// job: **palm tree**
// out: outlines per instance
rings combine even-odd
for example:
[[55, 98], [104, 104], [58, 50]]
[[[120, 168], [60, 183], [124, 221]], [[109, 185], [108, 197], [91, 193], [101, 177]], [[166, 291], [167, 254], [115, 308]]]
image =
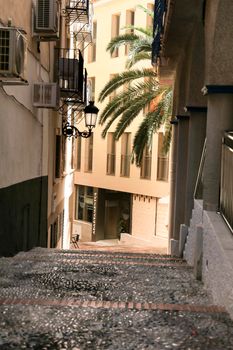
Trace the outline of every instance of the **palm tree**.
[[[114, 134], [116, 140], [118, 140], [125, 130], [139, 114], [142, 110], [147, 110], [133, 140], [132, 159], [139, 167], [143, 156], [143, 151], [146, 145], [151, 147], [153, 134], [165, 123], [166, 133], [164, 149], [168, 150], [171, 133], [170, 122], [172, 94], [171, 88], [167, 86], [160, 86], [156, 72], [150, 68], [134, 68], [135, 64], [141, 61], [151, 59], [151, 47], [153, 38], [152, 33], [152, 29], [146, 29], [134, 26], [128, 26], [124, 28], [133, 32], [117, 36], [111, 40], [107, 47], [107, 51], [111, 53], [122, 45], [129, 45], [129, 52], [125, 71], [114, 76], [103, 88], [99, 96], [99, 101], [102, 102], [115, 91], [115, 96], [109, 101], [100, 116], [100, 124], [105, 126], [101, 134], [104, 138], [111, 125], [117, 120], [117, 124]], [[140, 7], [152, 16], [152, 12], [141, 6]], [[120, 93], [118, 89], [124, 87]]]

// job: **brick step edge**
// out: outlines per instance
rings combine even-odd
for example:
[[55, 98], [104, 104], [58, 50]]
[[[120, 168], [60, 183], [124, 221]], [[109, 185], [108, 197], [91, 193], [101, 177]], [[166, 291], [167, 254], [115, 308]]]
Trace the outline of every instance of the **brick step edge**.
[[63, 307], [67, 306], [72, 307], [88, 307], [95, 308], [114, 309], [151, 310], [174, 311], [183, 311], [201, 313], [227, 313], [224, 307], [215, 305], [211, 305], [207, 306], [206, 305], [188, 304], [170, 304], [162, 303], [134, 302], [112, 301], [92, 301], [88, 300], [84, 301], [80, 300], [62, 299], [61, 300], [55, 299], [30, 299], [8, 298], [2, 298], [0, 301], [0, 305], [19, 305], [42, 306], [59, 306]]

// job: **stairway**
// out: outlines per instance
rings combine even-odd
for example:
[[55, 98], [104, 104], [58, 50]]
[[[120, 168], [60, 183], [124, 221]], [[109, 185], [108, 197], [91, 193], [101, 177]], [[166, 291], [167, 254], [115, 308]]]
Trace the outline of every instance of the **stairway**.
[[184, 260], [165, 255], [140, 253], [86, 250], [65, 251], [37, 248], [26, 253], [22, 252], [11, 258], [0, 258], [0, 349], [118, 349], [220, 349], [233, 349], [233, 323], [222, 307], [214, 305], [210, 296], [204, 289], [202, 283], [194, 279], [191, 269]]

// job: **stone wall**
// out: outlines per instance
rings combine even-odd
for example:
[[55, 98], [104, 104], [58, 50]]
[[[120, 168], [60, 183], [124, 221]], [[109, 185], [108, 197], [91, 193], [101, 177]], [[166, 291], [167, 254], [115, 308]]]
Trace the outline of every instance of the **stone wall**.
[[203, 214], [202, 201], [200, 200], [195, 200], [194, 204], [194, 208], [192, 212], [192, 217], [190, 221], [190, 227], [189, 225], [187, 240], [185, 246], [184, 254], [184, 258], [188, 263], [189, 264], [193, 266], [194, 262], [194, 253], [196, 241], [195, 242], [196, 234], [196, 226], [202, 224], [203, 217], [202, 219]]
[[202, 225], [203, 229], [203, 248], [202, 271], [202, 279], [206, 287], [212, 294], [215, 303], [224, 306], [233, 318], [233, 236], [219, 213], [213, 212], [203, 211], [202, 206], [202, 201], [195, 201], [195, 205], [192, 214], [187, 240], [185, 246], [184, 257], [187, 261], [189, 265], [194, 265], [195, 256], [196, 234], [197, 226]]
[[215, 303], [224, 305], [233, 318], [233, 237], [228, 228], [219, 214], [212, 212], [204, 212], [203, 223], [204, 229], [203, 252], [203, 279], [204, 283], [212, 292]]

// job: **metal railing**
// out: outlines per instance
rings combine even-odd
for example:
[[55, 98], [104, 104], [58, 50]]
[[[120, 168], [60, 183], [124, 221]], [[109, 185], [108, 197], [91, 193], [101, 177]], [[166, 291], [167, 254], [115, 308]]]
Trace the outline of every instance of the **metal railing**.
[[204, 166], [206, 154], [206, 137], [203, 146], [202, 153], [199, 166], [196, 182], [194, 190], [194, 193], [193, 198], [196, 199], [203, 199], [203, 190], [204, 178], [204, 174], [203, 169], [204, 171]]
[[115, 154], [112, 154], [108, 153], [107, 156], [107, 175], [115, 175], [115, 161], [116, 157]]
[[220, 196], [220, 212], [226, 222], [233, 233], [233, 131], [225, 133], [223, 140], [222, 149], [221, 172]]
[[129, 177], [130, 173], [130, 155], [121, 155], [121, 164], [120, 175], [122, 176]]
[[55, 67], [56, 77], [60, 90], [60, 97], [64, 99], [70, 100], [74, 100], [81, 103], [85, 103], [86, 101], [87, 72], [84, 68], [84, 61], [80, 50], [70, 49], [64, 49], [60, 48], [55, 50], [56, 56]]
[[167, 156], [160, 156], [158, 157], [157, 170], [157, 180], [162, 181], [168, 181], [168, 176], [169, 164], [169, 160]]
[[142, 161], [141, 168], [141, 170], [140, 177], [146, 179], [150, 179], [151, 177], [151, 165], [152, 157], [150, 156], [145, 156]]
[[152, 52], [152, 64], [156, 64], [158, 58], [160, 54], [161, 44], [161, 36], [163, 32], [164, 22], [163, 24], [164, 19], [164, 16], [166, 8], [165, 4], [165, 0], [157, 0], [156, 2], [155, 0], [154, 13], [153, 33]]
[[67, 4], [63, 12], [66, 18], [66, 22], [70, 25], [76, 22], [83, 23], [88, 23], [89, 17], [89, 0], [66, 0]]

